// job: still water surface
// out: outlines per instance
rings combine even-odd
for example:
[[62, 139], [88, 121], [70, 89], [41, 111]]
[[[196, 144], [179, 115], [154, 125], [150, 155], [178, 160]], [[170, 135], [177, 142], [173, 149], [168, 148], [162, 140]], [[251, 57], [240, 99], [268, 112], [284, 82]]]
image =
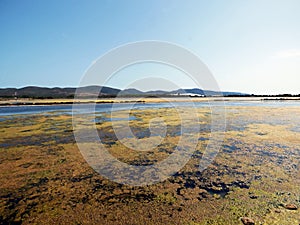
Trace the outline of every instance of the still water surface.
[[[220, 106], [225, 105], [225, 107], [236, 106], [249, 106], [258, 107], [258, 106], [265, 107], [300, 107], [300, 101], [225, 101], [224, 103], [220, 102], [176, 102], [168, 103], [164, 102], [160, 103], [137, 103], [133, 105], [132, 103], [119, 103], [113, 104], [111, 103], [97, 104], [95, 108], [95, 113], [109, 112], [113, 109], [114, 110], [143, 109], [152, 108], [167, 108], [176, 106], [183, 107], [205, 107]], [[5, 116], [23, 114], [32, 114], [49, 113], [72, 114], [72, 105], [68, 104], [68, 105], [61, 104], [59, 105], [51, 105], [27, 106], [4, 106], [0, 107], [0, 116]], [[84, 110], [85, 107], [89, 108], [87, 104], [82, 104], [79, 111]], [[76, 113], [76, 111], [73, 112]]]

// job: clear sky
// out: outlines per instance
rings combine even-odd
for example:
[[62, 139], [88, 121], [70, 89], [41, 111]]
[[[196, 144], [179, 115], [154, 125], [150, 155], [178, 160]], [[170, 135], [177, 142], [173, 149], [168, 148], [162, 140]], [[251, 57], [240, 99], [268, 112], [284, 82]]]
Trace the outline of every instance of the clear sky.
[[[227, 91], [238, 91], [257, 94], [262, 93], [272, 94], [283, 93], [300, 93], [300, 0], [294, 0], [193, 0], [182, 1], [178, 0], [135, 0], [120, 1], [106, 0], [97, 1], [31, 0], [0, 0], [0, 87], [21, 87], [29, 85], [35, 85], [53, 87], [77, 86], [85, 71], [94, 60], [109, 50], [125, 43], [144, 40], [161, 40], [178, 44], [192, 51], [210, 68], [222, 90]], [[110, 85], [116, 87], [122, 88], [128, 80], [133, 82], [148, 73], [143, 66], [130, 71], [127, 75], [114, 80]], [[168, 80], [174, 80], [174, 74], [168, 74], [166, 69], [163, 75]], [[190, 87], [194, 86], [188, 81], [182, 81], [182, 87]], [[162, 87], [158, 86], [148, 89], [159, 89]], [[144, 89], [148, 87], [135, 86]]]

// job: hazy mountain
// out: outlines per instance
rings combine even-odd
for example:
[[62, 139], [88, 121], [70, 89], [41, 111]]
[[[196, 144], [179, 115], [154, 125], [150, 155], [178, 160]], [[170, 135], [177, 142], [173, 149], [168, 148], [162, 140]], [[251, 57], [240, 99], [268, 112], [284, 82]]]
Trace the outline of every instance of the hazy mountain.
[[154, 91], [149, 91], [145, 92], [145, 94], [152, 95], [162, 95], [171, 94], [167, 91], [160, 90], [156, 90]]
[[[29, 87], [19, 88], [20, 89], [14, 88], [1, 88], [0, 91], [0, 97], [10, 97], [33, 98], [73, 98], [75, 94], [76, 90], [76, 88], [71, 87], [67, 88], [61, 88], [57, 87], [53, 88], [41, 87], [31, 86], [27, 86]], [[83, 87], [77, 88], [77, 94], [79, 96], [85, 97], [92, 96], [115, 96], [121, 91], [118, 89], [108, 87], [94, 86], [85, 86], [87, 87]]]
[[77, 88], [77, 92], [75, 87], [74, 89], [74, 93], [76, 90], [76, 95], [79, 96], [87, 97], [90, 96], [97, 96], [97, 95], [101, 97], [110, 96], [114, 96], [118, 95], [121, 90], [119, 89], [112, 88], [103, 86], [88, 86], [84, 87]]
[[138, 95], [142, 95], [145, 93], [141, 91], [133, 88], [129, 88], [131, 89], [125, 89], [119, 92], [119, 95], [124, 96]]
[[180, 89], [172, 91], [166, 91], [160, 90], [143, 92], [139, 90], [133, 88], [122, 90], [114, 88], [108, 87], [102, 86], [104, 87], [93, 85], [95, 86], [89, 86], [76, 88], [72, 87], [62, 88], [57, 87], [53, 88], [42, 87], [30, 86], [17, 89], [18, 88], [0, 88], [0, 97], [6, 97], [41, 98], [73, 98], [76, 91], [76, 95], [84, 98], [89, 97], [95, 96], [104, 97], [113, 97], [118, 95], [123, 96], [167, 96], [174, 95], [178, 96], [183, 95], [193, 95], [218, 96], [222, 95], [227, 96], [232, 95], [230, 96], [248, 95], [243, 93], [235, 92], [220, 92], [208, 90], [203, 90], [198, 88], [186, 89]]
[[196, 88], [192, 88], [194, 89], [181, 89], [175, 90], [170, 92], [170, 94], [193, 94], [200, 95], [204, 95], [204, 94], [203, 90]]

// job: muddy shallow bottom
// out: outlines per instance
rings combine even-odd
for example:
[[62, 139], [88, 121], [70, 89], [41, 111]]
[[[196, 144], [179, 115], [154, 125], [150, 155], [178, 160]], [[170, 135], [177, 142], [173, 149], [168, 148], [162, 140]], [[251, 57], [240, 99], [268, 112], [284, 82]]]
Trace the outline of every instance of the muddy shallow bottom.
[[[209, 108], [197, 108], [198, 122], [188, 119], [189, 110], [186, 108], [187, 127], [199, 124], [200, 130], [190, 129], [189, 136], [197, 140], [197, 145], [193, 146], [189, 143], [184, 143], [186, 148], [194, 147], [193, 155], [185, 166], [167, 179], [152, 185], [137, 187], [115, 183], [95, 172], [84, 159], [75, 141], [73, 133], [72, 118], [69, 114], [55, 113], [1, 117], [0, 124], [0, 224], [147, 224], [241, 224], [240, 218], [246, 216], [252, 218], [258, 224], [300, 224], [300, 215], [298, 210], [292, 211], [285, 208], [286, 204], [300, 205], [300, 176], [299, 172], [300, 152], [300, 108], [295, 106], [287, 107], [250, 107], [237, 105], [227, 107], [227, 125], [220, 151], [209, 166], [204, 171], [199, 171], [198, 166], [210, 140], [211, 120]], [[140, 166], [153, 165], [167, 158], [176, 151], [180, 136], [183, 135], [181, 121], [173, 108], [133, 109], [128, 118], [128, 112], [122, 110], [116, 113], [112, 119], [104, 112], [98, 115], [95, 126], [99, 137], [109, 153], [120, 161], [131, 165]], [[133, 135], [116, 136], [114, 129], [123, 129], [128, 124]], [[158, 140], [162, 131], [166, 132], [163, 140]], [[83, 123], [82, 133], [88, 136]], [[140, 147], [149, 151], [136, 151]], [[106, 170], [118, 169], [111, 166]], [[94, 121], [87, 116], [87, 121]], [[115, 173], [116, 178], [122, 175]], [[94, 146], [94, 142], [86, 143]], [[163, 119], [165, 126], [160, 123]]]

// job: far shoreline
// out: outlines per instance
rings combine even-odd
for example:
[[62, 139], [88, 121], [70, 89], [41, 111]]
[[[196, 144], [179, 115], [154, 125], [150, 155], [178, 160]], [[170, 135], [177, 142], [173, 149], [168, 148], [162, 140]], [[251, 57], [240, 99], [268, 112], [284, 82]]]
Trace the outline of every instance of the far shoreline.
[[130, 103], [152, 103], [175, 102], [182, 102], [191, 100], [195, 102], [200, 102], [223, 101], [299, 101], [300, 99], [299, 97], [265, 97], [224, 97], [219, 96], [215, 97], [189, 97], [191, 98], [185, 97], [134, 97], [114, 98], [110, 98], [88, 99], [31, 99], [27, 98], [21, 99], [0, 99], [0, 106], [34, 106], [61, 105], [82, 104], [97, 104]]

